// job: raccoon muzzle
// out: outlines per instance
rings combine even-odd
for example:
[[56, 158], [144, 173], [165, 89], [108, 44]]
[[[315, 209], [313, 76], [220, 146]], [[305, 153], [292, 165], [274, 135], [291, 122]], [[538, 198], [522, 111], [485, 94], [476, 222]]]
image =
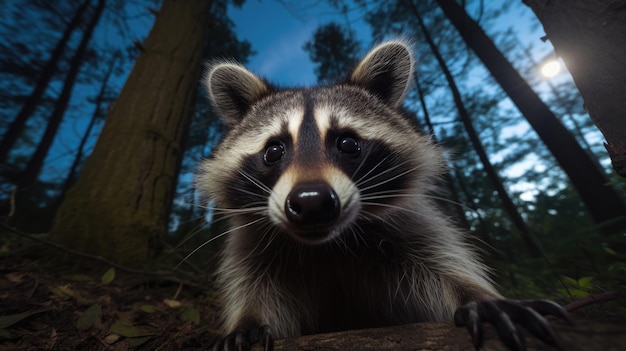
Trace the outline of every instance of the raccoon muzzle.
[[327, 234], [325, 232], [337, 222], [340, 214], [341, 206], [338, 195], [330, 185], [325, 182], [298, 183], [288, 195], [285, 202], [285, 213], [290, 225], [294, 227], [297, 231], [296, 235], [301, 236], [304, 240], [319, 239]]

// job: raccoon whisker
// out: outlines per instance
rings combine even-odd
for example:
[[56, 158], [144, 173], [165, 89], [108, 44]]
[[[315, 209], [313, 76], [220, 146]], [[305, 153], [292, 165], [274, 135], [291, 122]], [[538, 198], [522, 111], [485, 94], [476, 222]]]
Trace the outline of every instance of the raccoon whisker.
[[353, 252], [343, 236], [339, 236], [334, 240], [333, 241], [338, 247], [348, 254], [351, 254], [352, 256], [356, 256], [356, 254], [354, 251]]
[[[360, 178], [362, 179], [356, 184], [362, 184], [376, 178], [381, 177], [388, 173], [393, 171], [398, 168], [410, 163], [410, 162], [406, 160], [399, 163], [390, 168], [384, 170], [376, 174], [372, 177], [367, 179], [363, 179], [364, 177]], [[374, 170], [381, 165], [381, 163], [385, 161], [393, 155], [388, 155], [378, 164], [372, 169], [369, 173]]]
[[[234, 208], [213, 208], [213, 210], [217, 213], [235, 213], [248, 212], [268, 207], [264, 204], [258, 203], [257, 206], [250, 207]], [[255, 204], [251, 204], [249, 205], [253, 205]]]
[[265, 220], [265, 218], [259, 218], [243, 225], [231, 228], [228, 230], [208, 240], [201, 244], [181, 260], [173, 269], [174, 270], [178, 269], [182, 264], [184, 262], [188, 259], [198, 251], [205, 246], [221, 237], [222, 237], [230, 233], [257, 223], [261, 221]]
[[376, 195], [380, 195], [399, 194], [406, 194], [406, 189], [390, 189], [388, 190], [383, 190], [379, 191], [369, 192], [366, 194], [362, 194], [361, 197], [365, 196]]
[[[384, 177], [389, 173], [394, 171], [398, 168], [403, 166], [409, 162], [404, 162], [402, 163], [394, 166], [379, 173], [370, 178], [364, 179], [360, 182], [355, 184], [359, 187], [366, 184], [371, 182], [377, 178]], [[404, 175], [409, 173], [415, 170], [418, 167], [414, 167], [416, 168], [410, 169], [400, 174], [395, 176], [396, 177]], [[368, 186], [368, 188], [372, 187], [373, 186]]]
[[271, 189], [258, 180], [256, 179], [252, 176], [247, 174], [246, 172], [239, 170], [238, 173], [239, 173], [248, 180], [262, 190], [269, 194], [271, 193]]
[[364, 243], [365, 247], [369, 248], [369, 246], [362, 234], [364, 231], [362, 227], [357, 223], [354, 223], [351, 227], [350, 225], [350, 230], [352, 231], [356, 238], [358, 244], [359, 239]]
[[363, 201], [362, 204], [365, 205], [384, 207], [386, 207], [396, 209], [404, 211], [411, 213], [419, 214], [419, 211], [417, 211], [413, 209], [395, 205], [383, 203], [373, 202], [369, 202]]
[[218, 216], [212, 220], [212, 224], [218, 223], [229, 219], [243, 215], [253, 215], [264, 216], [267, 212], [267, 208], [257, 208], [259, 209], [253, 208], [248, 211], [235, 212], [231, 213], [228, 212], [224, 213], [218, 211], [214, 213]]
[[363, 196], [361, 199], [362, 201], [385, 199], [393, 198], [410, 197], [417, 197], [416, 195], [406, 194], [390, 194], [370, 195], [368, 194], [367, 196]]
[[246, 260], [256, 252], [260, 245], [264, 242], [266, 242], [266, 243], [259, 253], [263, 253], [271, 243], [271, 240], [267, 241], [265, 239], [268, 234], [272, 231], [272, 228], [270, 222], [266, 220], [264, 224], [263, 222], [259, 227], [259, 229], [262, 229], [262, 233], [261, 237], [257, 242], [255, 246], [250, 252], [244, 259], [245, 260]]
[[270, 239], [266, 240], [266, 244], [264, 248], [261, 251], [261, 253], [265, 252], [270, 245], [271, 244], [273, 243], [276, 238], [278, 234], [278, 230], [272, 228], [270, 224], [267, 229], [263, 236], [263, 240], [267, 234], [269, 234], [269, 238]]
[[215, 214], [240, 214], [253, 213], [262, 210], [267, 210], [267, 206], [263, 204], [262, 206], [249, 207], [243, 208], [214, 208]]
[[380, 216], [368, 211], [364, 210], [361, 211], [363, 212], [359, 214], [359, 218], [361, 218], [367, 220], [376, 220], [385, 223], [389, 223], [389, 224], [394, 226], [395, 227], [396, 226], [388, 222], [388, 220]]
[[[354, 181], [355, 185], [357, 185], [361, 184], [364, 179], [365, 179], [374, 171], [384, 162], [391, 156], [389, 155], [385, 157], [370, 169], [367, 173], [362, 176], [357, 180]], [[357, 169], [358, 170], [364, 163], [366, 159], [365, 157]], [[356, 175], [356, 171], [355, 173], [352, 178]]]
[[[387, 178], [382, 181], [377, 183], [360, 189], [361, 192], [364, 192], [370, 189], [381, 186], [382, 185], [395, 180], [405, 175], [413, 172], [419, 168], [419, 166], [417, 166], [410, 169], [400, 173], [390, 178]], [[401, 165], [398, 165], [376, 175], [376, 176], [369, 179], [368, 180], [368, 181], [382, 175], [387, 172], [393, 171], [396, 168], [400, 166]]]
[[[350, 177], [350, 179], [354, 179], [354, 178], [358, 173], [362, 167], [365, 163], [371, 153], [371, 149], [368, 149], [368, 152], [366, 153], [356, 169], [352, 174]], [[375, 169], [371, 169], [366, 174], [362, 176], [359, 180], [365, 177]], [[383, 162], [386, 158], [379, 162], [379, 164]], [[374, 167], [375, 168], [378, 166], [378, 165]]]
[[444, 197], [437, 196], [428, 194], [416, 194], [417, 197], [424, 197], [445, 202], [461, 207], [466, 210], [476, 213], [478, 213], [479, 212], [475, 209], [457, 201], [451, 200]]
[[[232, 189], [252, 196], [260, 198], [265, 199], [266, 195], [257, 193], [254, 192], [240, 187], [233, 187]], [[266, 190], [261, 188], [261, 190], [265, 191]]]
[[392, 193], [388, 193], [384, 192], [377, 192], [368, 194], [362, 197], [363, 200], [372, 200], [389, 198], [402, 197], [414, 197], [418, 198], [421, 197], [428, 198], [445, 202], [461, 207], [466, 210], [473, 212], [477, 212], [477, 210], [457, 201], [451, 200], [444, 197], [437, 196], [428, 194], [414, 194], [400, 193], [396, 194]]
[[358, 247], [359, 242], [359, 238], [354, 228], [350, 227], [349, 230], [351, 234], [355, 241], [356, 246]]
[[[200, 232], [203, 228], [207, 226], [205, 222], [205, 225], [199, 224], [190, 231], [190, 233], [186, 234], [184, 238], [173, 247], [177, 249], [181, 247], [192, 238]], [[191, 220], [183, 222], [184, 223], [189, 223], [194, 220], [192, 218]], [[198, 216], [200, 217], [195, 218], [196, 220], [202, 218], [202, 216]]]

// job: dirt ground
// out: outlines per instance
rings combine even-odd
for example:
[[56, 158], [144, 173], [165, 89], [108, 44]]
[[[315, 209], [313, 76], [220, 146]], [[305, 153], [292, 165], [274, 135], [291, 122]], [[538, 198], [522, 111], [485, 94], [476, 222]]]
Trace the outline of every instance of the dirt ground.
[[102, 275], [84, 275], [54, 272], [49, 265], [44, 266], [38, 259], [13, 257], [0, 257], [0, 350], [180, 350], [208, 350], [215, 340], [216, 308], [208, 291], [198, 286], [191, 286], [168, 279], [121, 273], [117, 270], [105, 269]]

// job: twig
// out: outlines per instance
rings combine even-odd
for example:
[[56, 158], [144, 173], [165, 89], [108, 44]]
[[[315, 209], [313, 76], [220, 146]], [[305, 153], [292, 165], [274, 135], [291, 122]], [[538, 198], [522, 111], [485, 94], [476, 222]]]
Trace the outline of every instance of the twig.
[[8, 215], [9, 219], [13, 217], [15, 213], [16, 203], [16, 195], [18, 187], [16, 186], [14, 186], [11, 192], [10, 199], [10, 210]]
[[619, 291], [611, 291], [597, 294], [586, 297], [576, 301], [564, 306], [564, 309], [569, 312], [572, 312], [578, 309], [593, 303], [612, 300], [616, 299], [625, 298], [626, 296], [626, 291], [617, 290]]
[[134, 46], [140, 50], [138, 51], [144, 52], [145, 50], [144, 46], [143, 45], [140, 41], [136, 39], [136, 40], [133, 41], [133, 44], [136, 45]]
[[179, 286], [173, 297], [174, 300], [177, 300], [183, 287], [183, 283], [181, 282], [180, 281]]

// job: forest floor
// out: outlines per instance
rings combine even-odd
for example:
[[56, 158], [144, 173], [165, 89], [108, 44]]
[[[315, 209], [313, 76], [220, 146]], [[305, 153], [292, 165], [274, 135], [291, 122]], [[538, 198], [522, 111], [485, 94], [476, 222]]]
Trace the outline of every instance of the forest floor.
[[[82, 263], [90, 266], [90, 274], [77, 274], [75, 268], [64, 266], [57, 261], [44, 258], [43, 250], [25, 250], [26, 254], [19, 254], [0, 240], [0, 351], [13, 350], [209, 350], [216, 340], [217, 304], [208, 279], [205, 284], [183, 280], [167, 274], [134, 274], [87, 262]], [[608, 307], [589, 314], [578, 314], [577, 317], [626, 325], [626, 316], [616, 311], [610, 311]]]
[[133, 350], [208, 350], [216, 340], [216, 308], [208, 288], [182, 283], [173, 279], [132, 274], [120, 274], [118, 270], [104, 269], [102, 274], [77, 274], [42, 263], [39, 259], [0, 255], [0, 350]]

